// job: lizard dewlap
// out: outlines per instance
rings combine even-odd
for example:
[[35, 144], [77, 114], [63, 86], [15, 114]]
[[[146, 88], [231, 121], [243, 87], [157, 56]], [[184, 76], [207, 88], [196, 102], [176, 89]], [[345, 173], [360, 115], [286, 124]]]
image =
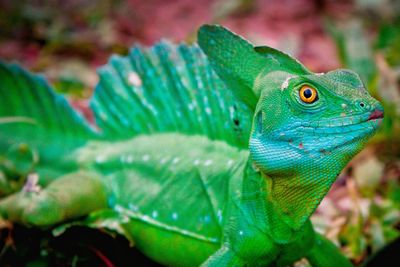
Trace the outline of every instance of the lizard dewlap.
[[[383, 118], [383, 109], [379, 102], [370, 96], [357, 74], [349, 70], [336, 70], [323, 74], [315, 74], [286, 54], [269, 47], [255, 47], [243, 38], [220, 26], [205, 25], [198, 31], [198, 44], [178, 45], [162, 42], [150, 48], [134, 47], [127, 56], [112, 56], [108, 64], [98, 70], [99, 82], [90, 103], [95, 119], [95, 127], [73, 110], [62, 96], [56, 93], [44, 79], [13, 64], [0, 63], [0, 156], [6, 158], [18, 147], [24, 146], [32, 157], [13, 157], [20, 165], [32, 167], [13, 170], [22, 177], [34, 177], [24, 186], [0, 200], [0, 214], [5, 219], [35, 227], [52, 228], [77, 219], [91, 226], [110, 228], [122, 234], [147, 256], [166, 266], [286, 266], [304, 258], [313, 266], [352, 266], [336, 246], [315, 231], [309, 219], [343, 168], [376, 131]], [[11, 191], [3, 182], [0, 189], [3, 194]]]

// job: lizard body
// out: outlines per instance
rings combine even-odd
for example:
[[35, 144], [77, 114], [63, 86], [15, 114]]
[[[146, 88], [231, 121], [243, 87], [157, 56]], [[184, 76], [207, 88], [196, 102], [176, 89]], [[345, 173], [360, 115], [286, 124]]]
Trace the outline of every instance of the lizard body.
[[[231, 223], [225, 218], [235, 210], [244, 219], [238, 232], [244, 235], [263, 237], [256, 242], [253, 238], [250, 244], [245, 244], [240, 250], [258, 251], [256, 248], [271, 244], [263, 262], [259, 258], [251, 265], [265, 265], [276, 261], [278, 257], [298, 259], [293, 251], [294, 247], [302, 247], [307, 243], [311, 244], [314, 237], [313, 231], [309, 221], [291, 237], [289, 241], [277, 241], [267, 236], [273, 229], [266, 213], [272, 212], [271, 202], [264, 206], [247, 208], [256, 202], [264, 204], [268, 188], [265, 177], [248, 166], [250, 160], [248, 151], [235, 149], [223, 142], [211, 140], [202, 136], [192, 136], [166, 133], [149, 136], [139, 136], [127, 141], [113, 142], [96, 142], [83, 147], [72, 157], [78, 157], [81, 170], [99, 172], [105, 177], [107, 186], [111, 191], [109, 198], [109, 206], [130, 218], [130, 222], [124, 226], [137, 247], [154, 259], [163, 264], [185, 266], [199, 265], [221, 246], [224, 229]], [[273, 249], [273, 243], [277, 246], [280, 242], [291, 244], [286, 251]], [[169, 202], [173, 199], [176, 203], [185, 203], [185, 206]], [[135, 184], [141, 184], [141, 190], [136, 189]], [[251, 171], [243, 177], [244, 169]], [[234, 202], [232, 207], [227, 206], [230, 201]], [[249, 179], [245, 186], [243, 179]], [[292, 230], [288, 227], [284, 230], [288, 232]]]
[[[383, 117], [382, 106], [367, 93], [358, 75], [348, 70], [338, 70], [318, 75], [312, 73], [290, 56], [269, 47], [254, 47], [245, 40], [221, 27], [205, 25], [199, 31], [199, 48], [195, 46], [160, 44], [150, 50], [134, 49], [128, 58], [113, 57], [108, 65], [99, 70], [100, 80], [91, 104], [100, 131], [93, 130], [57, 95], [41, 80], [17, 67], [2, 64], [0, 70], [0, 96], [10, 103], [0, 108], [1, 153], [27, 165], [32, 164], [40, 177], [48, 177], [39, 181], [45, 188], [41, 191], [25, 189], [0, 200], [0, 212], [5, 218], [26, 224], [47, 227], [82, 216], [110, 210], [117, 215], [115, 222], [125, 235], [148, 256], [165, 265], [190, 266], [286, 266], [306, 257], [313, 266], [352, 266], [335, 246], [314, 231], [309, 218], [347, 162], [361, 149], [376, 130]], [[38, 111], [16, 99], [19, 95], [23, 99], [44, 101]], [[24, 151], [40, 158], [22, 156]], [[20, 150], [21, 142], [29, 149]], [[49, 112], [51, 106], [57, 114]]]

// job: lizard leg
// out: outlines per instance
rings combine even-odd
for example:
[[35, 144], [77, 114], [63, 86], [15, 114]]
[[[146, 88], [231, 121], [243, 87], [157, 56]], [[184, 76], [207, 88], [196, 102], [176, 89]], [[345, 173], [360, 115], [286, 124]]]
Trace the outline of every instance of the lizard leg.
[[105, 185], [99, 177], [95, 173], [81, 172], [76, 172], [60, 177], [43, 189], [31, 190], [26, 189], [11, 195], [0, 201], [0, 215], [5, 219], [28, 225], [32, 225], [46, 227], [61, 222], [65, 220], [85, 215], [95, 210], [107, 207], [107, 191]]
[[353, 266], [349, 260], [344, 256], [342, 254], [338, 248], [330, 241], [321, 235], [317, 233], [315, 235], [315, 241], [313, 247], [309, 253], [306, 257], [310, 264], [314, 267], [334, 267], [338, 266], [345, 267], [351, 267]]
[[227, 246], [223, 245], [220, 249], [208, 258], [201, 266], [203, 267], [224, 266], [244, 266], [244, 264], [240, 258]]

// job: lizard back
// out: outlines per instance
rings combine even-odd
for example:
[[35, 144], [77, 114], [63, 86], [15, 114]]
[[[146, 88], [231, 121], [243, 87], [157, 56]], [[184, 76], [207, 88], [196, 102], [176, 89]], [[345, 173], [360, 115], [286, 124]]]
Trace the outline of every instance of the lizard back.
[[104, 138], [115, 140], [120, 139], [127, 139], [140, 134], [148, 134], [164, 132], [178, 132], [191, 135], [197, 134], [206, 136], [213, 140], [222, 140], [236, 147], [247, 148], [252, 118], [252, 111], [244, 104], [236, 98], [215, 73], [205, 55], [197, 45], [175, 45], [164, 41], [150, 48], [134, 47], [127, 57], [113, 56], [107, 65], [99, 69], [100, 81], [95, 91], [91, 104], [98, 125]]

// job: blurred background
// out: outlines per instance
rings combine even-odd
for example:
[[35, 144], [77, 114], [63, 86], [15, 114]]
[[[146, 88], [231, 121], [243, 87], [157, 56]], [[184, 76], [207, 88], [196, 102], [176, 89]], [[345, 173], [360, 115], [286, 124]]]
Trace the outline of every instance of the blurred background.
[[[112, 53], [127, 54], [133, 44], [151, 45], [164, 38], [177, 42], [194, 42], [197, 28], [204, 23], [219, 23], [242, 35], [257, 45], [268, 45], [284, 51], [296, 57], [312, 71], [323, 72], [338, 68], [350, 68], [359, 73], [373, 96], [382, 101], [385, 108], [385, 118], [383, 126], [364, 151], [359, 154], [342, 173], [312, 219], [317, 229], [339, 245], [347, 256], [357, 265], [365, 262], [367, 258], [400, 236], [400, 1], [392, 0], [258, 0], [130, 0], [126, 1], [54, 0], [0, 0], [0, 58], [9, 61], [17, 61], [30, 70], [44, 73], [57, 91], [67, 95], [75, 107], [90, 117], [87, 101], [97, 83], [96, 68], [106, 63]], [[47, 266], [50, 257], [60, 260], [68, 265], [83, 266], [89, 256], [76, 251], [63, 251], [53, 242], [69, 243], [55, 240], [45, 232], [31, 232], [1, 223], [0, 265], [19, 266]], [[114, 238], [112, 242], [123, 243]], [[400, 254], [399, 243], [396, 254]], [[31, 241], [27, 243], [27, 234]]]

